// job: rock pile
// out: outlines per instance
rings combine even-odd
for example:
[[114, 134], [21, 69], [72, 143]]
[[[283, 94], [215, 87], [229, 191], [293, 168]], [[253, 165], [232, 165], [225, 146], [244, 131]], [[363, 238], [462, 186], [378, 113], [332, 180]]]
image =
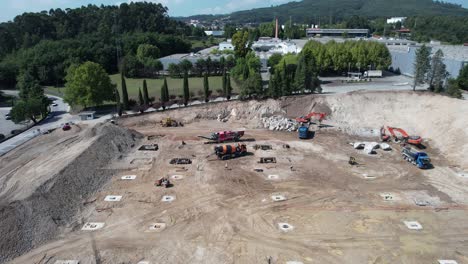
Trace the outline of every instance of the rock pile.
[[283, 131], [296, 131], [299, 127], [300, 126], [298, 122], [294, 120], [289, 119], [285, 117], [277, 115], [274, 116], [262, 118], [262, 122], [264, 127], [270, 130]]

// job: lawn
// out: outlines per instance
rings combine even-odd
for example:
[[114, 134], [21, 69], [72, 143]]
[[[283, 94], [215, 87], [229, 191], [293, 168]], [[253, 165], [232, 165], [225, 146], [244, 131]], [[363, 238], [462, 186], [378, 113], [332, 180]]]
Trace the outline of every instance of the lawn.
[[[138, 89], [143, 87], [143, 78], [126, 78], [127, 90], [130, 98], [137, 100], [138, 98]], [[169, 94], [176, 96], [183, 95], [183, 78], [167, 78]], [[148, 88], [149, 96], [159, 100], [161, 86], [163, 83], [163, 78], [158, 79], [146, 79]], [[200, 91], [203, 91], [203, 78], [193, 77], [189, 79], [189, 88], [191, 93], [198, 97]], [[217, 95], [217, 90], [222, 90], [222, 76], [215, 76], [213, 77], [209, 77], [209, 87], [213, 95]], [[58, 96], [63, 98], [63, 87], [59, 88], [49, 86], [45, 87], [45, 93]], [[120, 74], [110, 75], [112, 83], [116, 84], [121, 96], [121, 79]], [[237, 93], [238, 90], [235, 82], [231, 78], [231, 84], [233, 88], [233, 93]]]
[[[130, 98], [138, 99], [138, 89], [143, 87], [143, 79], [126, 78], [127, 90]], [[177, 78], [175, 79], [171, 78], [167, 78], [168, 87], [170, 96], [171, 94], [176, 96], [183, 95], [183, 78]], [[148, 88], [149, 96], [152, 97], [159, 98], [160, 94], [160, 90], [163, 83], [163, 78], [159, 79], [146, 79]], [[203, 78], [193, 77], [189, 79], [189, 86], [190, 92], [197, 96], [198, 96], [199, 92], [203, 90]], [[222, 76], [215, 76], [213, 77], [209, 77], [209, 87], [213, 94], [213, 95], [217, 95], [217, 90], [222, 90]], [[115, 74], [110, 76], [112, 82], [116, 85], [121, 93], [121, 78], [119, 74]], [[237, 92], [237, 88], [235, 82], [231, 79], [231, 84], [233, 88], [233, 92]]]

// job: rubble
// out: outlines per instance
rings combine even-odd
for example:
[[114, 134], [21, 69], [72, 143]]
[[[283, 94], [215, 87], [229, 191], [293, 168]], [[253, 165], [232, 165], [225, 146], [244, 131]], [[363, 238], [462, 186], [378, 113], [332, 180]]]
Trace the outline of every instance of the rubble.
[[277, 115], [274, 116], [262, 118], [263, 127], [273, 131], [290, 131], [288, 132], [297, 131], [298, 127], [300, 126], [298, 122], [294, 120], [281, 116]]

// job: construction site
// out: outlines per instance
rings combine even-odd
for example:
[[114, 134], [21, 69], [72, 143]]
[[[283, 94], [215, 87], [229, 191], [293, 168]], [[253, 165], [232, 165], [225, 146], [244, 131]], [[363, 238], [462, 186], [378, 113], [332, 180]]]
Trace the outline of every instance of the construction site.
[[269, 264], [356, 263], [382, 264], [387, 263], [412, 263], [457, 264], [468, 263], [468, 120], [468, 106], [464, 101], [425, 92], [362, 91], [342, 94], [291, 96], [278, 100], [221, 102], [147, 114], [118, 118], [110, 122], [93, 125], [72, 125], [69, 131], [59, 129], [33, 139], [0, 158], [0, 263], [72, 264], [117, 263], [139, 264], [184, 263], [262, 263]]

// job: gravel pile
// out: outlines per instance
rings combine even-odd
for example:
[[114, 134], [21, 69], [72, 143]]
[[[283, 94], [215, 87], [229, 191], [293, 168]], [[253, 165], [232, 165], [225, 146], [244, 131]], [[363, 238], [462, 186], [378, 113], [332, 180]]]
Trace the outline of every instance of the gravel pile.
[[262, 122], [264, 127], [270, 130], [279, 131], [297, 131], [300, 125], [297, 121], [281, 116], [277, 115], [274, 116], [262, 118]]
[[[53, 239], [65, 231], [80, 225], [84, 208], [83, 202], [90, 198], [110, 180], [114, 172], [105, 168], [112, 160], [130, 150], [142, 136], [139, 133], [110, 124], [105, 124], [86, 130], [79, 134], [79, 138], [75, 144], [68, 147], [71, 152], [81, 142], [90, 142], [89, 146], [83, 150], [80, 154], [61, 170], [53, 175], [46, 181], [37, 186], [28, 196], [16, 200], [8, 198], [12, 195], [7, 192], [0, 201], [0, 248], [0, 263], [5, 262], [30, 250], [45, 242]], [[41, 169], [46, 169], [47, 165], [45, 163]], [[53, 133], [60, 133], [60, 130]], [[15, 193], [14, 188], [11, 193]]]

